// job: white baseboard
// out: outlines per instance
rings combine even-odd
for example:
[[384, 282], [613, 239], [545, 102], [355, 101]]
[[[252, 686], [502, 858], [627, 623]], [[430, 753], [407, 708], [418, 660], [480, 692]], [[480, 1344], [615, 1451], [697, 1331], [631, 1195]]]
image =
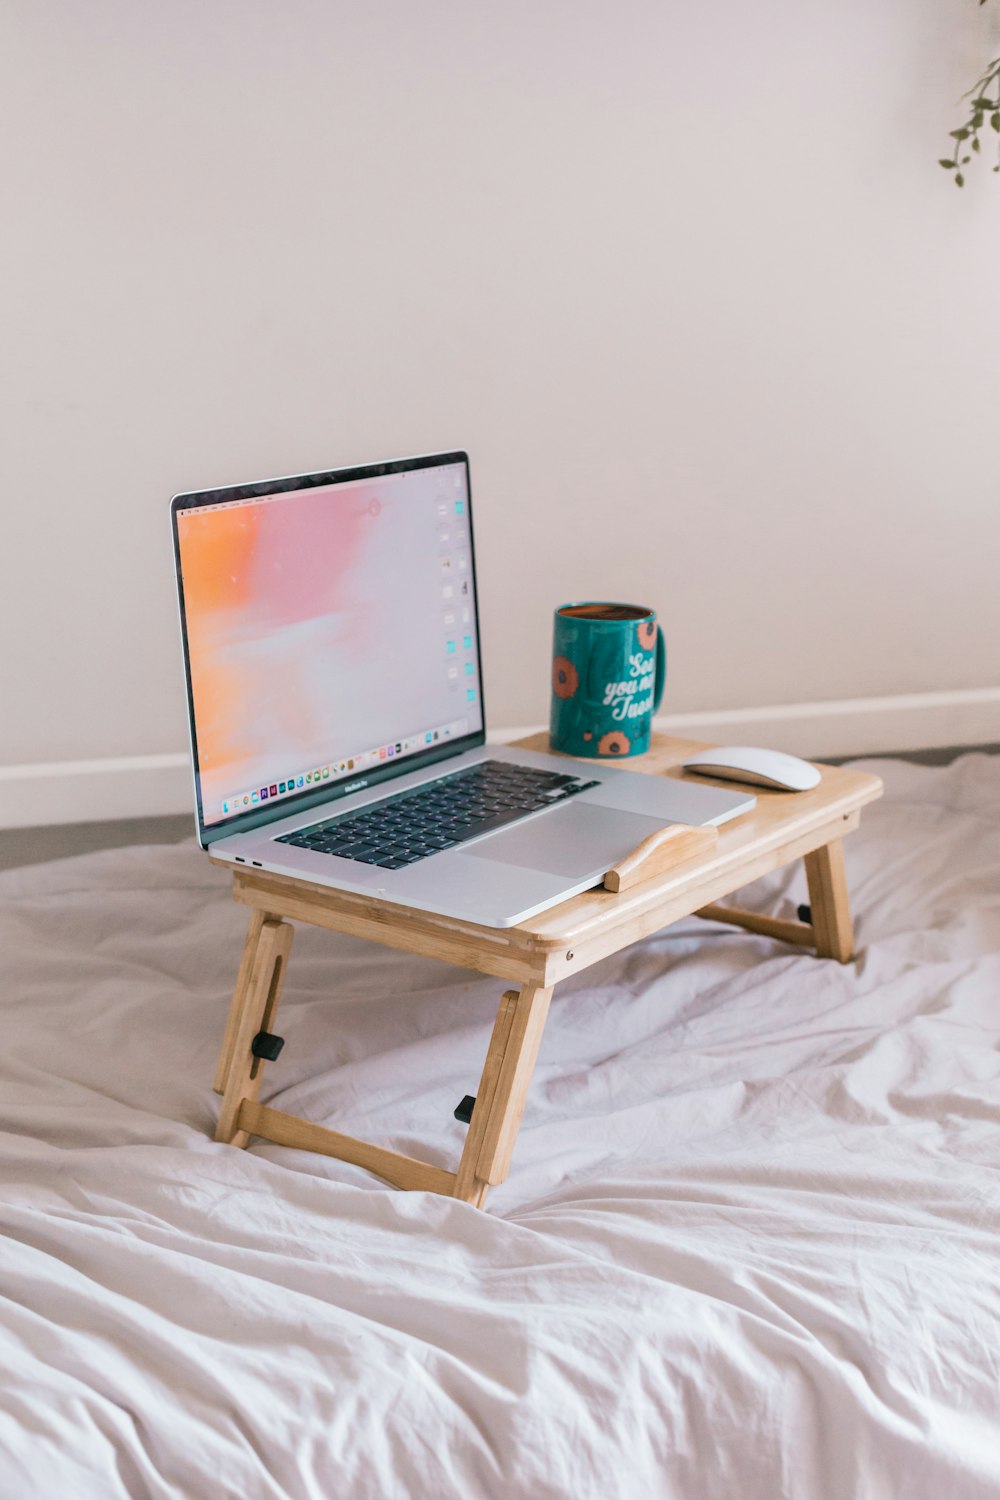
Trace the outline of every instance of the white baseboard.
[[[1000, 687], [872, 698], [839, 700], [662, 716], [656, 728], [685, 738], [720, 743], [748, 743], [765, 745], [814, 759], [837, 756], [889, 754], [893, 752], [949, 746], [1000, 743]], [[192, 812], [192, 784], [187, 752], [139, 756], [0, 766], [0, 829]], [[490, 740], [501, 744], [544, 727], [539, 724], [490, 732]]]
[[748, 734], [753, 742], [819, 761], [824, 757], [881, 755], [895, 752], [957, 746], [994, 745], [1000, 743], [1000, 687], [869, 698], [837, 700], [707, 713], [666, 716], [658, 726], [668, 732], [694, 739], [703, 738], [716, 743], [745, 743]]
[[193, 786], [189, 755], [185, 752], [0, 766], [0, 829], [179, 814], [189, 814], [194, 831]]
[[[812, 759], [860, 755], [878, 755], [951, 746], [1000, 744], [1000, 687], [873, 698], [834, 700], [658, 716], [654, 726], [663, 733], [718, 744], [751, 744], [771, 747]], [[547, 727], [537, 724], [498, 732], [490, 737], [504, 743]]]

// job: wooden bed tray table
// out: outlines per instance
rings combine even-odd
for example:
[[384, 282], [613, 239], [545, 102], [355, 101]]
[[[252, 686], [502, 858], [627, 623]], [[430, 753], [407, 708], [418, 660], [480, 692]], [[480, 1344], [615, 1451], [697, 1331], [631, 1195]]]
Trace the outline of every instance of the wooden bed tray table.
[[[253, 1135], [298, 1149], [318, 1151], [358, 1165], [400, 1188], [436, 1191], [482, 1208], [489, 1188], [506, 1180], [555, 984], [692, 913], [810, 949], [821, 958], [847, 963], [853, 958], [853, 936], [841, 839], [858, 826], [861, 808], [882, 793], [879, 777], [850, 769], [819, 765], [822, 780], [812, 791], [792, 793], [754, 788], [758, 806], [717, 830], [675, 827], [655, 836], [606, 875], [604, 888], [592, 889], [511, 928], [489, 928], [282, 876], [214, 861], [232, 875], [234, 898], [250, 909], [249, 927], [213, 1084], [223, 1100], [215, 1139], [244, 1147]], [[469, 1129], [459, 1164], [452, 1172], [258, 1103], [263, 1070], [282, 1045], [273, 1030], [296, 922], [306, 922], [493, 976], [511, 985], [502, 995], [476, 1095], [463, 1101]], [[773, 918], [719, 903], [748, 883], [801, 857], [805, 864], [810, 901], [797, 920]], [[625, 770], [687, 778], [679, 766], [707, 744], [655, 734], [648, 754], [621, 762]], [[536, 734], [517, 743], [525, 749], [549, 751], [547, 734]]]

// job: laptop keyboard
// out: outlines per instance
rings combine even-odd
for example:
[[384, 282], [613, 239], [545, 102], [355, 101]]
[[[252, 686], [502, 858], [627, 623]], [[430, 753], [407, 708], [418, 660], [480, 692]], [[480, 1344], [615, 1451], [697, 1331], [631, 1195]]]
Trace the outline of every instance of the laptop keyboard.
[[600, 784], [596, 781], [502, 762], [486, 761], [412, 790], [389, 796], [374, 804], [280, 836], [275, 841], [389, 869], [402, 868], [521, 819], [531, 813]]

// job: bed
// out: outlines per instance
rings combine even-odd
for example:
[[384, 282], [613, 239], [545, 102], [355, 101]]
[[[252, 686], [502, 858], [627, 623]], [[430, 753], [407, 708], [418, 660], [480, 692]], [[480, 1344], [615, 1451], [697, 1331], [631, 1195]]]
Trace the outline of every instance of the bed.
[[[225, 879], [191, 843], [113, 850], [0, 875], [4, 997], [0, 1055], [0, 1363], [0, 1495], [5, 1500], [153, 1500], [443, 1497], [816, 1500], [976, 1500], [1000, 1493], [1000, 757], [965, 755], [944, 769], [872, 760], [887, 789], [846, 849], [860, 957], [843, 967], [758, 936], [691, 918], [557, 989], [510, 1176], [483, 1211], [433, 1194], [397, 1192], [349, 1164], [256, 1141], [244, 1152], [211, 1140], [219, 1101], [209, 1086], [246, 923]], [[304, 927], [282, 1004], [283, 1057], [265, 1075], [265, 1102], [448, 1167], [459, 1156], [464, 1129], [452, 1110], [475, 1085], [498, 1001], [498, 982]], [[789, 916], [806, 893], [797, 867], [741, 892], [741, 903]]]

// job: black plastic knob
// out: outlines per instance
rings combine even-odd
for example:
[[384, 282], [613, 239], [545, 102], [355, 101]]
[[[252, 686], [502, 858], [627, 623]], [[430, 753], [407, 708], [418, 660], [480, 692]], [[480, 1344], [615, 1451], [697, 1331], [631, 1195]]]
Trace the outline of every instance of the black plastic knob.
[[261, 1030], [254, 1038], [251, 1046], [251, 1050], [254, 1057], [265, 1060], [272, 1061], [276, 1060], [284, 1045], [284, 1038]]

